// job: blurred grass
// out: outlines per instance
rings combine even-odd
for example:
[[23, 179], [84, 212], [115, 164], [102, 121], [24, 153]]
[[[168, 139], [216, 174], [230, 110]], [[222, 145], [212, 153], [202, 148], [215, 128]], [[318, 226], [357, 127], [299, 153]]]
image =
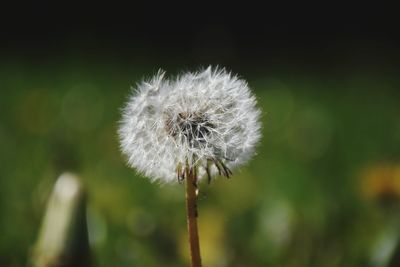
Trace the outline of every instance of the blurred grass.
[[[254, 90], [263, 111], [263, 138], [256, 157], [245, 167], [237, 171], [231, 180], [219, 178], [209, 186], [201, 184], [200, 213], [200, 234], [204, 264], [212, 266], [368, 266], [375, 241], [393, 219], [391, 213], [386, 213], [368, 196], [364, 196], [361, 189], [368, 177], [363, 175], [369, 168], [383, 164], [400, 165], [400, 81], [397, 75], [365, 70], [355, 70], [349, 73], [316, 73], [304, 71], [254, 71], [250, 69], [240, 72]], [[29, 249], [35, 241], [48, 196], [53, 183], [61, 172], [68, 171], [79, 173], [89, 190], [89, 210], [88, 215], [90, 238], [99, 266], [187, 266], [187, 252], [183, 186], [155, 186], [126, 167], [118, 148], [116, 129], [121, 107], [137, 81], [156, 72], [156, 68], [146, 67], [140, 68], [70, 63], [63, 66], [41, 66], [10, 64], [0, 66], [0, 160], [1, 164], [0, 195], [0, 226], [2, 230], [0, 241], [0, 266], [24, 266]], [[172, 66], [167, 70], [170, 75], [179, 72], [178, 68]]]

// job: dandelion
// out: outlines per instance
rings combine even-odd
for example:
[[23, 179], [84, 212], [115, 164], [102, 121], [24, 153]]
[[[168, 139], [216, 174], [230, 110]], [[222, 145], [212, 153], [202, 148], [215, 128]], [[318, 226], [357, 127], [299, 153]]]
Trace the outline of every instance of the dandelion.
[[198, 246], [196, 196], [198, 181], [206, 177], [209, 183], [217, 174], [229, 178], [232, 174], [233, 169], [249, 160], [254, 153], [255, 146], [260, 138], [260, 111], [256, 106], [256, 100], [245, 81], [223, 69], [209, 67], [203, 71], [192, 73], [185, 73], [172, 80], [165, 79], [165, 72], [159, 71], [151, 80], [140, 83], [124, 109], [119, 131], [121, 149], [127, 158], [128, 164], [152, 180], [161, 183], [170, 183], [186, 181], [186, 192], [189, 235], [191, 247], [192, 266], [201, 266]]

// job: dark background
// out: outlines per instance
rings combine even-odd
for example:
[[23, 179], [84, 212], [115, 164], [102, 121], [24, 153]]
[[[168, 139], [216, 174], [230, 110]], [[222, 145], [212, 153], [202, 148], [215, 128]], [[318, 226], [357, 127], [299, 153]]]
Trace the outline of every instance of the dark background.
[[36, 63], [82, 58], [86, 61], [106, 62], [113, 61], [119, 64], [137, 64], [152, 65], [154, 61], [161, 65], [176, 62], [184, 66], [219, 64], [245, 69], [247, 65], [260, 69], [293, 66], [315, 70], [326, 70], [358, 67], [368, 65], [378, 67], [392, 66], [399, 61], [398, 17], [394, 8], [367, 4], [359, 5], [348, 3], [342, 6], [330, 4], [323, 5], [309, 4], [294, 5], [290, 3], [257, 5], [245, 3], [225, 5], [205, 2], [189, 5], [149, 3], [129, 6], [108, 3], [92, 5], [78, 5], [38, 3], [2, 10], [2, 23], [1, 44], [3, 56], [11, 60], [18, 58]]

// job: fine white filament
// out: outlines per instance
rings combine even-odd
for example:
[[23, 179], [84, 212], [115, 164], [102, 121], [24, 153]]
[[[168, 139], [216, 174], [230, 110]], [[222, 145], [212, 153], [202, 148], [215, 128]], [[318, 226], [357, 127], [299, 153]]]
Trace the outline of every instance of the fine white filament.
[[202, 71], [193, 73], [185, 73], [172, 80], [166, 80], [164, 71], [159, 71], [152, 79], [139, 84], [125, 106], [119, 128], [119, 134], [121, 150], [126, 157], [130, 166], [135, 168], [153, 181], [164, 183], [177, 182], [177, 172], [182, 166], [195, 167], [201, 180], [206, 174], [210, 176], [225, 171], [228, 177], [230, 170], [247, 161], [254, 153], [254, 149], [261, 136], [260, 111], [256, 106], [256, 100], [245, 81], [222, 69], [214, 69], [210, 67]]

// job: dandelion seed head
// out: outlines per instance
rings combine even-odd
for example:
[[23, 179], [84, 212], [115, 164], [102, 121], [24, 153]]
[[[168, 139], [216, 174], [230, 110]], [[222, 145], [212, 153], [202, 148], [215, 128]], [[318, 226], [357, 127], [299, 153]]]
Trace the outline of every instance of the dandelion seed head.
[[255, 146], [260, 138], [260, 111], [256, 105], [256, 100], [245, 81], [222, 69], [214, 69], [210, 67], [202, 71], [185, 73], [172, 80], [166, 80], [164, 71], [159, 71], [152, 79], [139, 83], [125, 106], [119, 128], [119, 134], [121, 150], [126, 157], [129, 165], [154, 181], [165, 183], [177, 181], [176, 177], [177, 172], [182, 166], [197, 167], [199, 180], [207, 175], [214, 175], [221, 171], [229, 174], [230, 170], [246, 162], [254, 153]]

